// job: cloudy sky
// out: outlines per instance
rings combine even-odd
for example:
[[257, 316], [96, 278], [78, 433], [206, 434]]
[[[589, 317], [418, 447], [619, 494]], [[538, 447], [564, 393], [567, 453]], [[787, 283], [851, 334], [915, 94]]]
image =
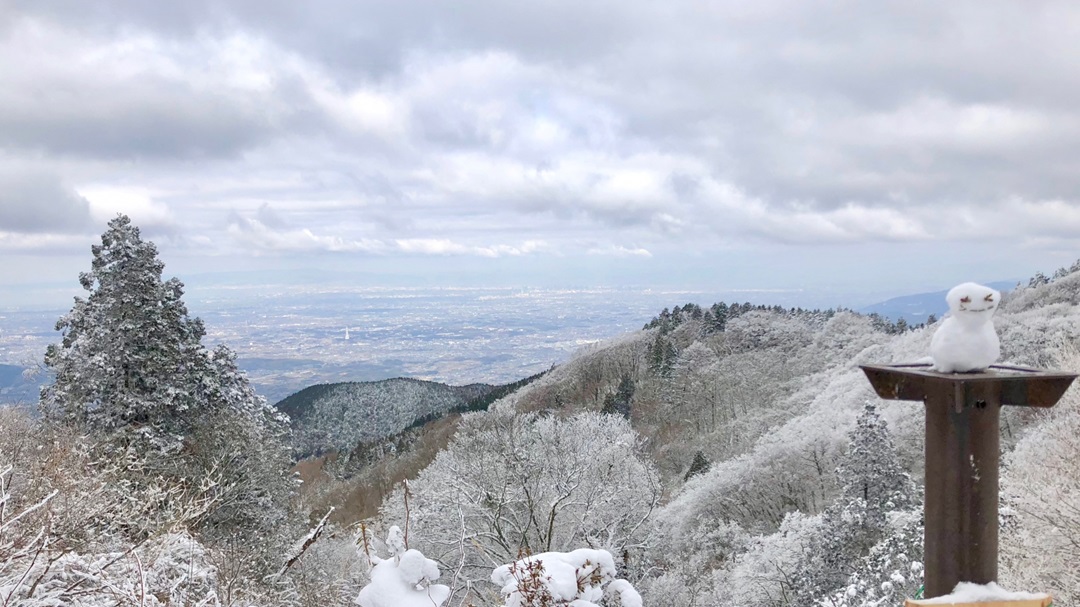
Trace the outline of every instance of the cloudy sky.
[[14, 302], [23, 291], [75, 280], [89, 265], [89, 246], [116, 212], [127, 213], [159, 247], [168, 271], [191, 282], [334, 276], [365, 284], [657, 285], [720, 288], [894, 289], [898, 293], [948, 286], [958, 281], [1018, 278], [1080, 258], [1080, 9], [1076, 2], [770, 0], [719, 2], [401, 0], [384, 2], [264, 0], [148, 2], [141, 0], [0, 0], [0, 294]]

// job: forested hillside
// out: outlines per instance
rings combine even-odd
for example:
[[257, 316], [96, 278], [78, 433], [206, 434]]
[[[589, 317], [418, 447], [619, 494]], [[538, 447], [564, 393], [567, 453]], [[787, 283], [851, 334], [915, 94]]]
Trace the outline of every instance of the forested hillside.
[[[926, 356], [934, 326], [911, 328], [847, 311], [809, 311], [722, 304], [706, 308], [691, 304], [662, 313], [642, 331], [591, 347], [532, 384], [494, 404], [490, 412], [467, 415], [445, 451], [409, 485], [409, 506], [403, 488], [387, 499], [380, 520], [386, 526], [410, 518], [412, 544], [460, 574], [456, 581], [483, 595], [486, 566], [521, 551], [568, 550], [578, 546], [603, 547], [616, 555], [620, 570], [644, 592], [646, 605], [898, 605], [921, 585], [921, 532], [922, 409], [918, 404], [878, 400], [857, 364], [913, 362]], [[1080, 577], [1068, 570], [1080, 526], [1080, 466], [1055, 456], [1056, 467], [1029, 477], [1040, 441], [1056, 452], [1077, 454], [1077, 435], [1068, 432], [1080, 419], [1075, 387], [1052, 414], [1004, 409], [1003, 445], [1011, 451], [1004, 487], [1009, 515], [1003, 537], [1003, 583], [1052, 592], [1064, 602], [1080, 595]], [[1080, 331], [1080, 274], [1074, 266], [1020, 288], [1007, 298], [996, 318], [1006, 363], [1078, 369], [1075, 343]], [[1046, 485], [1032, 489], [1020, 480], [1026, 476]]]
[[294, 451], [301, 456], [332, 450], [350, 450], [359, 444], [384, 438], [400, 432], [416, 422], [431, 419], [466, 404], [491, 392], [495, 387], [484, 384], [474, 384], [457, 387], [433, 382], [404, 378], [370, 382], [349, 382], [311, 386], [280, 401], [275, 407], [290, 417], [293, 433]]

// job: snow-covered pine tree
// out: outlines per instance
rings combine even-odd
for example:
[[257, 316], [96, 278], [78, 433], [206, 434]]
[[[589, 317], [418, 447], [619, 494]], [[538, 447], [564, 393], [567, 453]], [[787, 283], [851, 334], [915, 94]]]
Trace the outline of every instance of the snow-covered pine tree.
[[902, 604], [907, 599], [915, 596], [923, 582], [923, 522], [921, 509], [916, 505], [912, 510], [892, 512], [889, 516], [888, 527], [882, 540], [870, 549], [869, 553], [857, 562], [845, 585], [828, 596], [819, 597], [816, 604], [822, 607], [890, 607]]
[[909, 475], [900, 464], [896, 449], [886, 423], [880, 416], [873, 402], [867, 402], [854, 430], [849, 436], [850, 443], [838, 471], [842, 484], [842, 499], [848, 501], [863, 500], [875, 524], [882, 522], [889, 511], [908, 508], [916, 494]]
[[891, 512], [910, 509], [916, 492], [909, 476], [901, 466], [888, 428], [872, 402], [867, 402], [854, 430], [849, 435], [850, 443], [838, 470], [842, 488], [839, 498], [822, 513], [820, 550], [804, 567], [799, 576], [797, 604], [811, 604], [834, 592], [848, 581], [858, 564], [886, 534], [888, 529], [888, 516]]
[[[122, 532], [142, 537], [182, 525], [214, 539], [243, 540], [245, 553], [255, 549], [249, 540], [265, 547], [271, 544], [272, 532], [288, 533], [283, 524], [294, 484], [289, 475], [287, 420], [256, 394], [236, 364], [236, 355], [223, 345], [210, 353], [200, 342], [205, 332], [201, 320], [190, 317], [182, 300], [183, 284], [177, 279], [162, 280], [163, 265], [152, 242], [142, 240], [139, 230], [123, 214], [109, 222], [100, 244], [92, 247], [92, 269], [79, 278], [89, 295], [75, 300], [72, 310], [56, 324], [63, 333], [62, 343], [48, 347], [45, 362], [55, 375], [54, 383], [43, 388], [40, 403], [46, 419], [56, 425], [71, 426], [94, 437], [99, 467], [114, 471], [111, 483], [125, 487], [134, 505], [159, 504]], [[153, 494], [162, 483], [183, 489], [184, 499]]]
[[183, 286], [179, 279], [162, 280], [163, 263], [157, 258], [157, 247], [141, 238], [138, 228], [125, 216], [121, 215], [109, 222], [100, 244], [92, 246], [92, 271], [80, 274], [80, 283], [89, 294], [85, 299], [77, 297], [70, 312], [59, 320], [55, 328], [63, 333], [62, 343], [48, 347], [44, 363], [54, 373], [55, 381], [42, 390], [41, 405], [47, 418], [74, 423], [91, 430], [145, 437], [162, 448], [177, 445], [173, 437], [184, 434], [193, 416], [184, 414], [195, 405], [191, 381], [201, 360], [202, 321], [190, 317], [182, 300]]

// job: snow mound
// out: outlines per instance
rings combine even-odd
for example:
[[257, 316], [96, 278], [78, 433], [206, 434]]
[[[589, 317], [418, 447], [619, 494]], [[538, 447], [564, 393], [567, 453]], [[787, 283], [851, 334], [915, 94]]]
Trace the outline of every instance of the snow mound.
[[983, 585], [966, 582], [960, 582], [951, 594], [919, 601], [920, 605], [935, 604], [948, 604], [1027, 600], [1040, 600], [1050, 598], [1046, 593], [1010, 592], [993, 582]]
[[604, 607], [618, 605], [622, 607], [642, 607], [642, 598], [629, 582], [621, 579], [615, 579], [616, 571], [612, 555], [604, 550], [580, 549], [567, 553], [551, 552], [530, 556], [497, 568], [492, 572], [491, 581], [500, 587], [506, 607], [525, 607], [529, 605], [538, 604], [578, 607]]
[[449, 599], [450, 591], [448, 586], [433, 583], [440, 577], [441, 573], [435, 561], [427, 558], [419, 551], [414, 549], [405, 549], [403, 535], [398, 527], [394, 526], [389, 531], [387, 542], [393, 557], [385, 560], [372, 556], [375, 565], [371, 572], [371, 582], [361, 590], [355, 602], [362, 607], [440, 607]]

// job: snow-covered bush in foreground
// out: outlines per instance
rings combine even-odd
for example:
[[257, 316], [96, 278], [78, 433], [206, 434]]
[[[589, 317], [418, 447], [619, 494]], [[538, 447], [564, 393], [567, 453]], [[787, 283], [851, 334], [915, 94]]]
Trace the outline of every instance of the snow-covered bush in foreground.
[[[185, 532], [166, 534], [139, 545], [108, 552], [85, 554], [54, 548], [59, 539], [41, 529], [27, 545], [21, 547], [6, 541], [0, 548], [0, 597], [5, 605], [92, 607], [129, 604], [150, 607], [173, 605], [219, 605], [215, 567], [211, 564], [208, 550]], [[14, 524], [25, 510], [6, 522]]]
[[501, 587], [501, 591], [506, 607], [554, 607], [561, 606], [584, 607], [642, 607], [641, 597], [629, 582], [615, 578], [616, 572], [614, 562], [610, 553], [604, 550], [580, 549], [567, 553], [549, 552], [527, 557], [495, 569], [491, 576], [492, 582]]
[[132, 550], [84, 555], [69, 553], [61, 557], [44, 576], [40, 588], [40, 595], [62, 597], [64, 604], [93, 606], [109, 604], [108, 599], [113, 598], [120, 604], [130, 603], [150, 607], [170, 605], [218, 605], [216, 570], [210, 563], [208, 550], [184, 531], [155, 538]]
[[449, 599], [450, 591], [448, 586], [432, 583], [440, 577], [440, 571], [435, 561], [427, 558], [418, 550], [406, 548], [404, 535], [398, 527], [392, 526], [388, 534], [387, 545], [391, 553], [391, 558], [384, 560], [376, 556], [371, 557], [374, 564], [371, 574], [371, 582], [361, 590], [355, 602], [362, 607], [440, 607]]

